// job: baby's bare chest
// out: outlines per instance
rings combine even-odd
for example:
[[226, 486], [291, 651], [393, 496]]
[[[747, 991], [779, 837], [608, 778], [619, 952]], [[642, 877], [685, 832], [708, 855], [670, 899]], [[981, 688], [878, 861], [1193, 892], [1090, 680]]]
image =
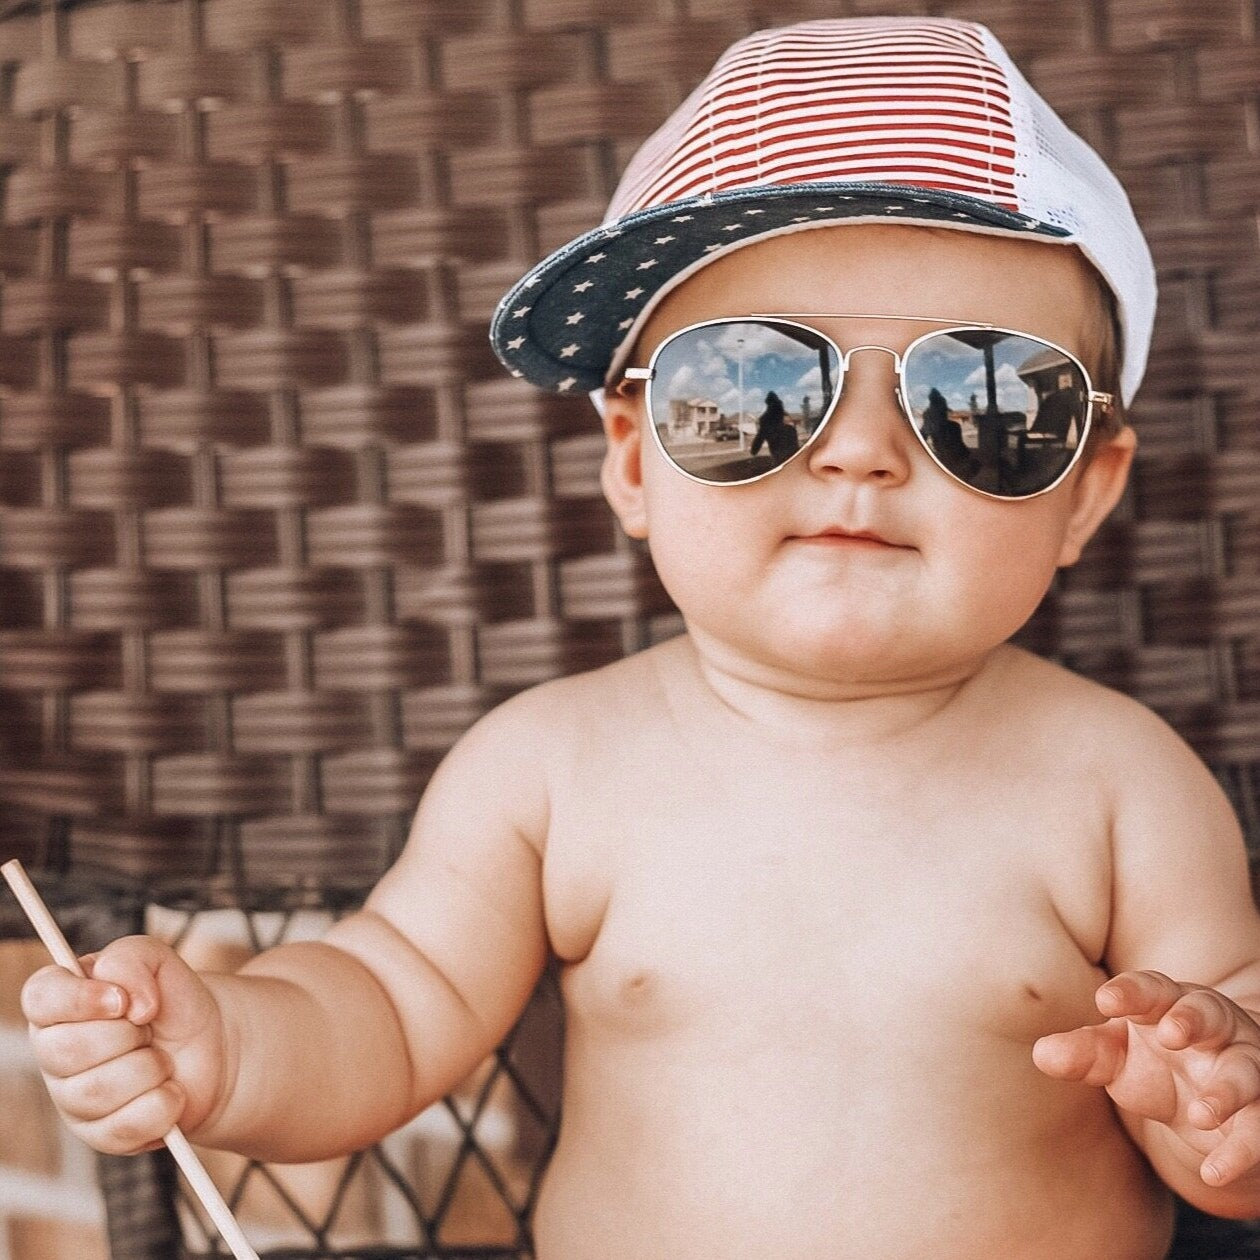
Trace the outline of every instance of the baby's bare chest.
[[909, 791], [811, 781], [801, 772], [775, 782], [673, 779], [632, 809], [609, 810], [602, 822], [588, 814], [582, 834], [556, 829], [557, 862], [549, 874], [552, 918], [560, 939], [582, 946], [566, 979], [567, 997], [575, 1016], [615, 1036], [714, 1034], [729, 1043], [743, 1030], [761, 1040], [767, 1031], [819, 1045], [846, 1043], [856, 1025], [903, 1025], [910, 1010], [925, 1038], [968, 1033], [1023, 1040], [1093, 1017], [1092, 994], [1103, 973], [1097, 964], [1107, 930], [1107, 846], [1093, 819], [1067, 802], [992, 781], [985, 798], [975, 799], [975, 783]]

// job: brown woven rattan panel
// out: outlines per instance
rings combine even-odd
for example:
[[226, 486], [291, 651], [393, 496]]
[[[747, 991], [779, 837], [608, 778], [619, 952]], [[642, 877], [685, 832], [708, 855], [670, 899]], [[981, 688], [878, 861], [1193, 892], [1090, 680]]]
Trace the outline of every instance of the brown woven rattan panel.
[[1050, 598], [1025, 638], [1167, 712], [1220, 771], [1255, 837], [1260, 722], [1259, 371], [1257, 324], [1260, 61], [1252, 0], [1193, 8], [1157, 0], [933, 3], [752, 3], [718, 0], [615, 6], [595, 0], [309, 0], [178, 0], [88, 5], [0, 22], [0, 157], [7, 165], [0, 243], [0, 504], [0, 683], [3, 687], [5, 846], [44, 866], [96, 870], [170, 889], [216, 877], [238, 897], [291, 879], [361, 890], [387, 863], [434, 762], [472, 719], [514, 688], [615, 657], [674, 627], [643, 554], [621, 541], [597, 492], [598, 435], [587, 403], [544, 396], [504, 376], [485, 345], [486, 318], [503, 287], [541, 253], [596, 221], [622, 163], [728, 42], [757, 24], [800, 16], [876, 11], [941, 12], [989, 22], [1036, 83], [1122, 175], [1153, 243], [1164, 287], [1151, 371], [1133, 414], [1143, 445], [1132, 495], [1084, 562]]
[[486, 347], [485, 322], [502, 288], [541, 253], [594, 222], [623, 162], [729, 41], [756, 25], [796, 17], [881, 11], [949, 13], [990, 23], [1038, 86], [1122, 175], [1155, 247], [1163, 299], [1150, 373], [1134, 413], [1143, 448], [1132, 495], [1081, 566], [1049, 600], [1025, 639], [1165, 710], [1222, 774], [1255, 839], [1260, 679], [1257, 491], [1260, 487], [1257, 200], [1260, 61], [1252, 0], [1186, 8], [1166, 0], [921, 3], [767, 3], [715, 0], [616, 6], [599, 0], [181, 0], [90, 5], [40, 15], [21, 5], [0, 26], [0, 157], [7, 169], [0, 234], [0, 663], [4, 847], [46, 867], [86, 869], [173, 890], [215, 876], [237, 900], [293, 878], [360, 890], [388, 863], [433, 763], [473, 718], [514, 688], [617, 656], [674, 627], [643, 555], [619, 539], [597, 491], [597, 431], [585, 401], [548, 398], [503, 375]]
[[[398, 849], [417, 797], [439, 756], [475, 717], [515, 688], [613, 658], [645, 640], [666, 604], [641, 557], [618, 542], [594, 480], [599, 446], [585, 402], [556, 403], [506, 378], [488, 349], [485, 328], [494, 300], [534, 255], [595, 216], [614, 166], [610, 143], [551, 133], [566, 93], [600, 101], [627, 88], [601, 82], [602, 35], [590, 30], [521, 30], [488, 3], [210, 1], [86, 6], [0, 24], [0, 156], [8, 165], [0, 255], [3, 276], [0, 358], [3, 537], [0, 543], [5, 843], [40, 866], [84, 868], [171, 894], [212, 877], [237, 902], [298, 878], [320, 888], [363, 889]], [[641, 136], [660, 108], [635, 121]]]
[[990, 24], [1036, 85], [1122, 177], [1153, 245], [1163, 293], [1149, 375], [1132, 413], [1142, 446], [1131, 493], [1079, 566], [1055, 588], [1022, 639], [1165, 712], [1215, 768], [1259, 848], [1260, 684], [1260, 47], [1255, 0], [922, 0], [147, 0], [54, 7], [27, 0], [0, 6], [0, 702], [0, 846], [77, 891], [100, 889], [186, 907], [351, 905], [397, 852], [419, 793], [441, 754], [477, 716], [516, 688], [615, 658], [678, 628], [643, 553], [620, 537], [598, 493], [598, 426], [586, 401], [545, 396], [506, 376], [487, 349], [486, 326], [497, 297], [536, 258], [597, 221], [624, 161], [733, 40], [758, 26], [800, 18], [884, 12], [949, 14]]

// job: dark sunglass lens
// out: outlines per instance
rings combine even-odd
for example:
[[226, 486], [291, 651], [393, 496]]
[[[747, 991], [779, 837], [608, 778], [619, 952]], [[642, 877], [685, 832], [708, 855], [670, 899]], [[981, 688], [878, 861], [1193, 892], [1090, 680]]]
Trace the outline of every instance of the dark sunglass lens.
[[1088, 404], [1087, 383], [1078, 365], [1061, 351], [1037, 339], [986, 329], [961, 329], [938, 333], [915, 346], [904, 364], [909, 403], [921, 435], [940, 464], [970, 486], [1000, 496], [1017, 498], [1035, 494], [1054, 484], [1070, 466], [1084, 438]]
[[717, 484], [750, 480], [785, 462], [805, 443], [828, 413], [839, 378], [838, 354], [826, 340], [809, 330], [777, 322], [731, 320], [684, 331], [666, 344], [658, 357], [650, 387], [650, 412], [663, 448], [677, 466], [694, 477]]

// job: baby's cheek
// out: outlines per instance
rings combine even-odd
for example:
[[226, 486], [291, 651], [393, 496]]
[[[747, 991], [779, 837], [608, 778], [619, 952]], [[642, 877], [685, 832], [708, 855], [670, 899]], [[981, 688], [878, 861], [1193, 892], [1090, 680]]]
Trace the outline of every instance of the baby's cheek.
[[750, 521], [737, 502], [741, 492], [734, 488], [705, 487], [689, 481], [666, 466], [645, 472], [648, 512], [648, 544], [658, 575], [675, 602], [684, 612], [695, 600], [708, 604], [730, 594], [733, 582], [746, 586], [745, 569], [752, 563], [757, 548]]
[[730, 545], [710, 536], [702, 527], [679, 521], [665, 527], [652, 526], [649, 531], [648, 544], [658, 576], [674, 603], [687, 619], [709, 622], [722, 617], [731, 600], [742, 590], [748, 598], [747, 582], [738, 570], [738, 556], [733, 554]]
[[959, 557], [954, 578], [955, 588], [960, 597], [957, 613], [965, 617], [977, 617], [997, 642], [1004, 641], [1026, 623], [1043, 599], [1057, 572], [1057, 550], [1053, 538], [1042, 532], [1031, 530], [997, 534], [988, 541], [972, 542], [965, 560]]

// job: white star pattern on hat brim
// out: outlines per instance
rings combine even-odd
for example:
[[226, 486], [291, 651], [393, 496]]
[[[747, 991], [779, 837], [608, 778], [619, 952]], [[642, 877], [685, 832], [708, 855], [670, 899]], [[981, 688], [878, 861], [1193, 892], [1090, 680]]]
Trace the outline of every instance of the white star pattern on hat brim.
[[[761, 188], [696, 200], [681, 217], [678, 202], [637, 212], [620, 221], [612, 238], [606, 228], [596, 228], [540, 262], [501, 302], [492, 327], [492, 342], [503, 361], [534, 383], [561, 392], [600, 387], [659, 300], [686, 277], [716, 257], [770, 236], [841, 223], [897, 221], [1013, 235], [1036, 233], [1054, 241], [1066, 239], [1062, 230], [993, 205], [942, 191], [830, 182], [799, 187]], [[684, 226], [668, 235], [659, 231], [661, 221], [679, 223]], [[524, 342], [520, 341], [522, 312], [528, 317]], [[530, 292], [530, 305], [515, 305], [526, 290]], [[575, 272], [584, 278], [578, 284], [568, 280]]]

